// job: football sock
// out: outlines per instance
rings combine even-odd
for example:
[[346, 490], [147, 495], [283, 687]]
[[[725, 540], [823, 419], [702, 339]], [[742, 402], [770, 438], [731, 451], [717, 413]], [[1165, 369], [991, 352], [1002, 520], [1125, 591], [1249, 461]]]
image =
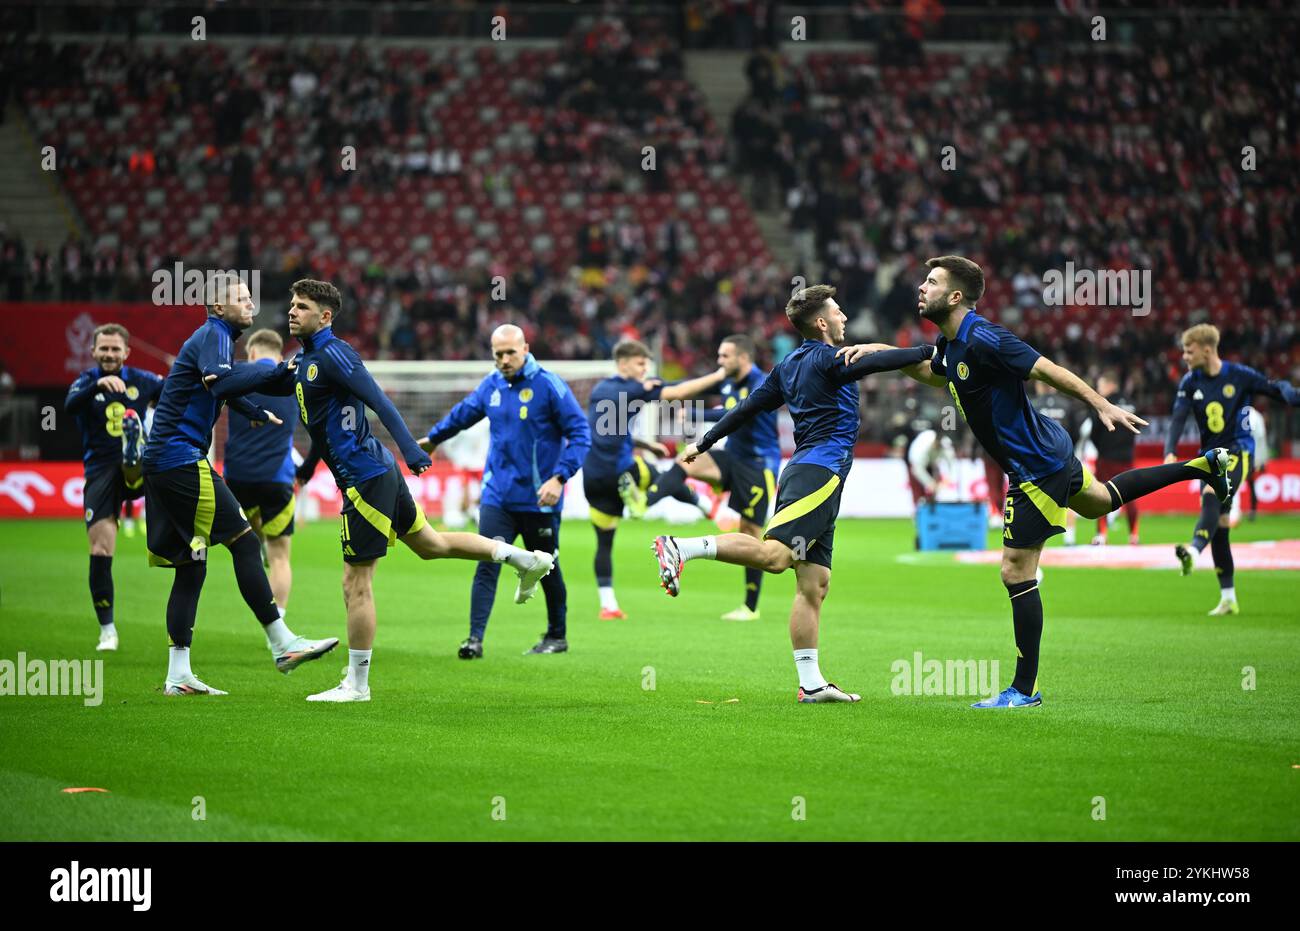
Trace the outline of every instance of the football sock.
[[801, 688], [806, 692], [820, 689], [826, 686], [827, 682], [820, 670], [818, 659], [818, 649], [794, 649], [793, 654]]
[[1018, 655], [1015, 676], [1011, 685], [1023, 694], [1030, 696], [1034, 695], [1038, 670], [1040, 644], [1043, 626], [1043, 610], [1040, 591], [1036, 579], [1006, 585], [1012, 606], [1014, 634]]
[[612, 582], [612, 548], [615, 531], [613, 528], [605, 529], [596, 528], [595, 532], [597, 541], [594, 562], [594, 570], [598, 586], [610, 589], [611, 599], [613, 595]]
[[1108, 527], [1107, 515], [1103, 515], [1097, 519], [1096, 534], [1104, 538], [1107, 535]]
[[368, 675], [370, 668], [372, 650], [357, 650], [349, 649], [349, 671], [352, 677], [352, 683], [355, 688], [360, 691], [368, 688]]
[[251, 532], [247, 532], [227, 545], [232, 558], [238, 588], [246, 603], [264, 627], [280, 620], [280, 614], [270, 586], [268, 577], [262, 564], [260, 546], [256, 535]]
[[1128, 470], [1105, 483], [1110, 494], [1112, 511], [1135, 499], [1177, 482], [1191, 480], [1205, 480], [1211, 473], [1211, 467], [1206, 457], [1202, 456], [1182, 463], [1172, 463]]
[[658, 474], [647, 490], [647, 506], [653, 505], [665, 497], [671, 496], [676, 497], [678, 491], [685, 487], [686, 473], [683, 467], [675, 462], [670, 468]]
[[498, 541], [495, 546], [492, 556], [493, 561], [499, 563], [505, 563], [517, 569], [527, 568], [532, 562], [532, 553], [508, 543]]
[[89, 584], [93, 607], [101, 627], [114, 624], [113, 602], [114, 596], [114, 588], [111, 570], [113, 556], [91, 555], [89, 566]]
[[180, 681], [193, 674], [190, 667], [190, 651], [188, 647], [171, 646], [169, 650], [169, 658], [167, 679], [174, 682]]
[[1222, 598], [1230, 600], [1235, 599], [1234, 578], [1234, 563], [1229, 540], [1230, 528], [1220, 526], [1212, 539], [1211, 545], [1213, 560], [1221, 591]]
[[101, 636], [115, 636], [117, 633], [114, 623], [108, 623], [110, 624], [101, 625]]
[[694, 558], [716, 559], [716, 536], [703, 536], [705, 537], [676, 538], [676, 544], [684, 562]]
[[266, 635], [268, 644], [272, 651], [276, 653], [284, 652], [295, 638], [293, 634], [282, 619], [278, 619], [264, 626], [264, 631]]
[[684, 503], [697, 507], [702, 507], [698, 493], [693, 488], [688, 485], [684, 485], [674, 492], [672, 497]]
[[764, 574], [762, 570], [749, 568], [745, 568], [744, 572], [745, 584], [745, 606], [752, 611], [756, 610]]
[[191, 644], [198, 603], [206, 573], [206, 562], [201, 561], [181, 564], [176, 569], [166, 611], [167, 630], [172, 646], [188, 648]]
[[600, 585], [598, 588], [600, 603], [602, 610], [616, 611], [619, 610], [618, 604], [613, 586], [608, 585]]
[[1221, 512], [1221, 506], [1216, 496], [1211, 492], [1207, 491], [1201, 495], [1201, 512], [1194, 530], [1192, 545], [1198, 553], [1202, 552], [1206, 546], [1210, 544], [1219, 529], [1218, 522]]
[[1229, 586], [1221, 589], [1221, 601], [1236, 601], [1235, 591], [1235, 587]]

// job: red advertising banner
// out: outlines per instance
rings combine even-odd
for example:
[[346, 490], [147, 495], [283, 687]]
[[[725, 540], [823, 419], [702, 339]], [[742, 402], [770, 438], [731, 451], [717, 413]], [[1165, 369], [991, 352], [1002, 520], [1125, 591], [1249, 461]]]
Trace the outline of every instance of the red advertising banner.
[[[80, 462], [0, 462], [0, 518], [80, 518], [83, 513], [82, 489], [84, 483]], [[451, 494], [455, 504], [464, 502], [467, 494], [475, 494], [480, 474], [463, 470], [444, 460], [435, 460], [432, 468], [419, 477], [402, 473], [413, 494], [430, 517], [442, 517], [444, 498]], [[1254, 488], [1259, 497], [1259, 511], [1275, 513], [1300, 513], [1300, 458], [1269, 461], [1265, 472], [1256, 476]], [[1199, 482], [1182, 482], [1140, 499], [1144, 513], [1199, 514]], [[304, 490], [308, 501], [301, 500], [304, 516], [334, 516], [342, 505], [338, 488], [323, 464]], [[910, 510], [911, 502], [905, 481], [893, 491], [900, 496], [900, 514]], [[846, 516], [855, 510], [847, 495], [841, 510]], [[1157, 460], [1138, 460], [1138, 465], [1156, 465]], [[859, 460], [856, 465], [864, 467], [873, 460]], [[1244, 492], [1243, 505], [1249, 503], [1249, 490]], [[581, 492], [571, 485], [569, 495]]]
[[163, 375], [167, 374], [175, 354], [183, 343], [205, 320], [205, 310], [199, 306], [161, 307], [150, 304], [33, 304], [0, 302], [0, 359], [20, 388], [67, 387], [80, 372], [94, 364], [90, 351], [92, 333], [97, 326], [108, 323], [122, 324], [130, 334], [130, 354], [127, 364]]

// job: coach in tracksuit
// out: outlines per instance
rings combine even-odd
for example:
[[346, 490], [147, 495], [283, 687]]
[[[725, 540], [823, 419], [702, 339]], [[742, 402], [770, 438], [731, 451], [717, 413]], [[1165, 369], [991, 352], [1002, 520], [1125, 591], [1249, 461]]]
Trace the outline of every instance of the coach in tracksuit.
[[[527, 548], [557, 553], [564, 485], [579, 469], [592, 442], [586, 414], [563, 379], [541, 368], [529, 352], [522, 329], [509, 323], [493, 331], [491, 344], [496, 370], [431, 429], [420, 445], [428, 451], [487, 416], [490, 426], [490, 444], [482, 483], [479, 534], [511, 543], [521, 534]], [[500, 564], [484, 562], [476, 570], [472, 589], [470, 635], [457, 652], [461, 659], [482, 658], [482, 641], [494, 599]], [[548, 630], [528, 653], [541, 654], [567, 652], [566, 629], [567, 594], [558, 560], [555, 569], [542, 580], [548, 615]]]

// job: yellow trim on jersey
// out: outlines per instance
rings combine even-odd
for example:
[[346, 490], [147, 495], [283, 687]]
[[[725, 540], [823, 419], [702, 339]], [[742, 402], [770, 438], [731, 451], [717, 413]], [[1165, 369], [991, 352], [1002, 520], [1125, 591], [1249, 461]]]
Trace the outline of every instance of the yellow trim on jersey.
[[765, 530], [765, 534], [770, 533], [774, 528], [803, 516], [813, 510], [828, 499], [840, 484], [840, 479], [839, 475], [834, 475], [826, 483], [815, 491], [793, 502], [775, 514]]
[[293, 518], [296, 508], [296, 496], [291, 495], [290, 499], [285, 508], [269, 521], [263, 522], [263, 533], [268, 536], [277, 536], [283, 533]]
[[251, 521], [255, 516], [260, 517], [260, 506], [261, 505], [246, 509], [245, 514], [246, 518]]
[[194, 536], [190, 543], [191, 550], [196, 551], [209, 545], [216, 508], [214, 487], [211, 466], [205, 458], [196, 463], [199, 475], [199, 486], [194, 525]]
[[1032, 482], [1021, 482], [1019, 487], [1051, 525], [1065, 529], [1068, 508], [1055, 502], [1049, 495]]
[[396, 541], [396, 535], [390, 518], [364, 500], [355, 487], [348, 487], [345, 494], [353, 504], [359, 514], [381, 534], [387, 538], [388, 545], [392, 546]]
[[[1241, 454], [1242, 458], [1242, 470], [1240, 478], [1240, 484], [1245, 484], [1250, 472], [1250, 453], [1244, 450]], [[1241, 489], [1239, 488], [1234, 490], [1234, 494]]]
[[174, 564], [168, 559], [148, 551], [148, 564], [152, 567], [170, 567]]
[[1083, 474], [1083, 480], [1080, 490], [1075, 494], [1080, 494], [1087, 490], [1095, 480], [1093, 475], [1085, 464], [1080, 461]]
[[771, 469], [764, 468], [764, 474], [769, 504], [769, 507], [773, 507], [776, 500], [776, 479], [774, 474]]
[[614, 515], [603, 512], [593, 507], [589, 507], [589, 518], [591, 522], [597, 529], [604, 530], [608, 530], [616, 528], [620, 521], [620, 515]]

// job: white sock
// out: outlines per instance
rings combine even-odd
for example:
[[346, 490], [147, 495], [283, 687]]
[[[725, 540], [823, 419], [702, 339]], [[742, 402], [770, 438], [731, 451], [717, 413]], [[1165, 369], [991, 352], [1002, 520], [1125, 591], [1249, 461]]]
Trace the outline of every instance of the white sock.
[[1221, 589], [1221, 601], [1236, 601], [1235, 592], [1235, 587], [1229, 587]]
[[827, 683], [820, 670], [818, 662], [818, 649], [797, 649], [793, 651], [796, 666], [801, 686], [806, 692], [826, 687]]
[[101, 625], [100, 630], [101, 638], [112, 636], [116, 636], [117, 632], [114, 623], [110, 622], [109, 624]]
[[618, 611], [618, 604], [613, 586], [599, 586], [598, 588], [600, 603], [602, 610]]
[[171, 681], [180, 681], [187, 677], [192, 676], [190, 665], [190, 648], [171, 646], [169, 650], [169, 662], [167, 679]]
[[506, 563], [517, 569], [524, 569], [532, 564], [532, 552], [504, 542], [497, 542], [492, 555], [493, 562]]
[[717, 552], [716, 536], [703, 536], [705, 537], [681, 538], [676, 538], [677, 547], [684, 561], [696, 558], [715, 559]]
[[352, 678], [352, 684], [359, 692], [368, 689], [368, 675], [370, 668], [372, 650], [357, 650], [349, 649], [349, 672]]
[[282, 613], [281, 618], [265, 626], [264, 629], [269, 647], [274, 652], [283, 652], [295, 638], [293, 634], [284, 622]]

